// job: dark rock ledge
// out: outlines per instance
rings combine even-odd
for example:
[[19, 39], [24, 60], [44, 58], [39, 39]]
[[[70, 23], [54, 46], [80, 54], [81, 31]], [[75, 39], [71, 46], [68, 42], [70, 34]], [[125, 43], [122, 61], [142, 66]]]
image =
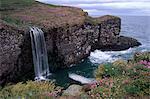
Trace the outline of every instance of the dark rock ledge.
[[[72, 64], [78, 63], [83, 59], [89, 56], [90, 52], [95, 49], [108, 50], [124, 50], [132, 47], [142, 45], [138, 41], [132, 38], [128, 37], [121, 36], [119, 35], [121, 27], [121, 19], [118, 17], [108, 15], [97, 18], [92, 18], [87, 15], [82, 9], [69, 7], [48, 7], [47, 5], [39, 4], [27, 10], [26, 11], [27, 7], [24, 11], [18, 12], [18, 11], [11, 14], [10, 13], [10, 17], [19, 19], [23, 23], [32, 25], [40, 27], [44, 32], [47, 46], [49, 62], [51, 68], [63, 68], [68, 67]], [[31, 75], [34, 74], [33, 67], [31, 46], [29, 32], [28, 28], [24, 26], [24, 28], [20, 26], [18, 27], [12, 25], [7, 23], [3, 19], [0, 22], [0, 85], [10, 82], [16, 82], [21, 81], [27, 78], [32, 78]], [[34, 11], [38, 8], [38, 12]], [[39, 17], [39, 13], [42, 13]]]

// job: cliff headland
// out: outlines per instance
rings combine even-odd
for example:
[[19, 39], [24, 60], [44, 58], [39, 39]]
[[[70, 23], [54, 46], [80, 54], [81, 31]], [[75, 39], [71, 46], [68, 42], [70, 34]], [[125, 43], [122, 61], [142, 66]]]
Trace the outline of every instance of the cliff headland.
[[105, 51], [108, 50], [112, 50], [116, 51], [128, 49], [128, 48], [141, 45], [137, 40], [129, 37], [125, 37], [120, 35], [121, 25], [121, 19], [116, 16], [107, 15], [95, 18], [88, 16], [88, 13], [79, 8], [63, 6], [59, 6], [40, 3], [33, 0], [3, 0], [1, 5], [0, 12], [2, 15], [0, 21], [0, 32], [1, 30], [0, 37], [0, 85], [4, 84], [8, 82], [15, 82], [22, 81], [22, 79], [29, 78], [33, 72], [33, 66], [32, 55], [31, 42], [29, 32], [29, 26], [35, 26], [41, 28], [44, 32], [47, 48], [48, 53], [49, 63], [52, 68], [63, 68], [70, 67], [70, 65], [79, 63], [83, 59], [88, 57], [91, 51], [98, 49]]

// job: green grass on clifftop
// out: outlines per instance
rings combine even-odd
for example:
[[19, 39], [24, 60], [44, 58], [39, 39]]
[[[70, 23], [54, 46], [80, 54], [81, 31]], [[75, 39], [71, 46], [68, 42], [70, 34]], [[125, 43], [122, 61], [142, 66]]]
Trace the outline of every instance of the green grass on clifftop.
[[31, 5], [37, 3], [33, 0], [1, 0], [0, 5], [0, 10], [3, 11], [11, 10], [15, 10], [26, 7], [31, 6]]
[[[0, 11], [4, 11], [5, 12], [9, 10], [15, 10], [24, 9], [25, 7], [29, 7], [35, 4], [43, 4], [45, 3], [41, 3], [37, 1], [33, 0], [1, 0], [0, 3]], [[49, 6], [52, 7], [59, 7], [56, 5], [48, 4], [44, 4]]]
[[48, 4], [41, 3], [37, 1], [33, 0], [1, 0], [0, 3], [0, 12], [1, 14], [0, 19], [5, 22], [11, 25], [18, 26], [18, 27], [23, 26], [27, 26], [25, 25], [29, 26], [31, 24], [24, 21], [19, 19], [20, 18], [14, 17], [11, 15], [13, 14], [17, 14], [21, 12], [23, 12], [27, 10], [32, 9], [32, 8], [37, 6], [38, 5], [45, 5], [51, 7], [57, 7], [56, 5]]
[[32, 5], [38, 3], [34, 0], [1, 0], [0, 2], [0, 6], [1, 20], [2, 20], [7, 23], [12, 25], [19, 26], [23, 25], [23, 24], [19, 19], [11, 17], [11, 14], [14, 13], [21, 11], [26, 8], [32, 6]]

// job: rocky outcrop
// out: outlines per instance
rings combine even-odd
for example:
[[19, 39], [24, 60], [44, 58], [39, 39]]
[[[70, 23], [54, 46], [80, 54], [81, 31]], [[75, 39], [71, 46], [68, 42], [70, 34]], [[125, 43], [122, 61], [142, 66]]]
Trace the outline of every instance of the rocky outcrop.
[[[119, 35], [121, 27], [121, 19], [118, 17], [106, 15], [98, 18], [91, 18], [87, 16], [87, 17], [82, 25], [67, 26], [62, 28], [54, 28], [56, 29], [52, 31], [48, 33], [47, 32], [47, 37], [52, 37], [51, 41], [51, 44], [49, 40], [46, 45], [54, 45], [50, 47], [54, 50], [49, 51], [47, 52], [51, 53], [49, 57], [50, 58], [50, 62], [54, 67], [59, 66], [59, 67], [63, 65], [64, 67], [68, 66], [67, 67], [73, 64], [79, 63], [80, 61], [88, 56], [89, 56], [90, 52], [96, 49], [99, 49], [104, 51], [109, 50], [117, 51], [122, 50], [128, 49], [128, 48], [140, 45], [140, 43], [136, 40], [132, 38], [121, 36]], [[56, 66], [53, 65], [57, 64], [56, 65]]]
[[[9, 21], [5, 19], [7, 18], [2, 18], [1, 24], [0, 29], [1, 32], [0, 37], [0, 85], [1, 85], [7, 82], [16, 82], [23, 79], [31, 77], [32, 73], [34, 73], [33, 68], [32, 56], [32, 52], [29, 33], [28, 26], [37, 26], [43, 30], [44, 32], [48, 53], [49, 63], [52, 68], [61, 68], [70, 67], [70, 65], [78, 63], [83, 59], [89, 56], [90, 52], [95, 49], [110, 50], [123, 50], [132, 47], [140, 45], [140, 44], [136, 39], [120, 36], [119, 37], [119, 33], [121, 28], [121, 19], [117, 17], [113, 16], [109, 16], [109, 15], [97, 18], [92, 18], [87, 15], [82, 9], [69, 7], [51, 7], [48, 5], [38, 3], [32, 7], [21, 9], [21, 11], [14, 11], [8, 14], [11, 19], [11, 22], [17, 22], [16, 27], [8, 24], [3, 21]], [[22, 24], [19, 27], [18, 24]]]
[[21, 52], [21, 50], [20, 46], [22, 42], [23, 38], [23, 35], [21, 34], [21, 30], [19, 30], [16, 28], [11, 26], [4, 23], [1, 23], [0, 26], [0, 85], [4, 83], [8, 80], [10, 81], [14, 79], [15, 78], [13, 78], [15, 74], [14, 75], [15, 71], [19, 71], [20, 69], [18, 67], [18, 60], [20, 56]]
[[[97, 18], [91, 18], [87, 16], [86, 17], [88, 18], [85, 18], [84, 23], [80, 25], [67, 26], [59, 28], [56, 28], [48, 33], [47, 32], [47, 37], [52, 37], [47, 43], [48, 46], [53, 45], [49, 48], [54, 50], [48, 51], [50, 56], [50, 63], [54, 66], [56, 62], [56, 66], [61, 66], [63, 65], [64, 67], [69, 66], [72, 64], [75, 64], [80, 62], [80, 61], [88, 56], [92, 50], [94, 50], [102, 46], [109, 45], [107, 46], [113, 45], [117, 43], [117, 39], [120, 31], [121, 21], [121, 19], [117, 17], [111, 16], [105, 16]], [[51, 45], [50, 43], [51, 41]]]
[[141, 45], [141, 43], [137, 41], [137, 40], [130, 37], [120, 36], [115, 38], [116, 43], [113, 43], [109, 45], [105, 44], [107, 45], [97, 45], [96, 48], [101, 50], [104, 51], [117, 51], [124, 50], [137, 46]]
[[63, 95], [70, 96], [80, 96], [83, 92], [82, 88], [84, 88], [82, 86], [78, 85], [73, 85], [69, 86], [66, 90], [63, 91]]

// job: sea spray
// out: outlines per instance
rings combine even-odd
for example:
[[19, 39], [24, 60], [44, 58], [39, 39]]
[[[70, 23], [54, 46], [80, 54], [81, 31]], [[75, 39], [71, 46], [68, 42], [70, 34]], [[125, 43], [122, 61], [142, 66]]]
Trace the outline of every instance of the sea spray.
[[128, 50], [120, 51], [107, 51], [95, 50], [93, 53], [92, 51], [89, 57], [89, 58], [92, 63], [99, 64], [109, 62], [113, 62], [119, 59], [125, 59], [125, 60], [130, 58], [130, 57], [132, 54], [133, 53], [136, 51], [136, 48], [129, 48]]

